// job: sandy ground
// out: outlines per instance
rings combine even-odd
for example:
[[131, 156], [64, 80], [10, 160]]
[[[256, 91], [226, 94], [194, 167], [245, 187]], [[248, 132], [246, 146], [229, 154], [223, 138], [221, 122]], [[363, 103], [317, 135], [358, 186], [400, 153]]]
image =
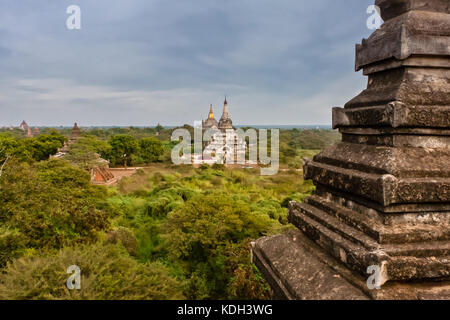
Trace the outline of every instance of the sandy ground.
[[114, 180], [116, 180], [111, 184], [114, 184], [120, 181], [122, 178], [131, 176], [132, 175], [140, 168], [134, 167], [130, 167], [126, 169], [122, 168], [110, 168], [110, 170], [113, 174], [115, 178]]

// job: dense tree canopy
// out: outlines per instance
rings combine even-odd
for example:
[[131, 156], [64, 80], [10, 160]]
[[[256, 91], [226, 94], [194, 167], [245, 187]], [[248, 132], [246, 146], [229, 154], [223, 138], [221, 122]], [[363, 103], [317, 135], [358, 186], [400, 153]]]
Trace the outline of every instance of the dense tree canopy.
[[97, 232], [108, 228], [108, 215], [97, 208], [100, 202], [106, 198], [106, 189], [90, 185], [90, 175], [85, 171], [72, 166], [68, 162], [61, 160], [52, 160], [38, 163], [32, 166], [16, 161], [8, 162], [0, 179], [0, 250], [4, 255], [0, 264], [4, 264], [9, 256], [14, 257], [21, 248], [58, 248], [75, 243], [93, 242], [97, 236]]
[[133, 137], [129, 135], [115, 135], [110, 138], [109, 144], [111, 145], [110, 160], [113, 165], [120, 164], [127, 166], [127, 164], [131, 164], [134, 156], [138, 153], [139, 149], [139, 145], [137, 140]]
[[[251, 239], [255, 239], [267, 233], [277, 222], [261, 212], [253, 212], [246, 202], [235, 196], [234, 197], [221, 193], [197, 196], [170, 213], [165, 224], [165, 237], [170, 257], [176, 261], [182, 260], [187, 275], [189, 279], [187, 291], [190, 298], [216, 298], [233, 295], [229, 290], [236, 287], [236, 275], [241, 271], [245, 273], [244, 279], [238, 279], [245, 282], [244, 286], [256, 288], [259, 281], [251, 268], [241, 270], [249, 259], [249, 244]], [[245, 295], [234, 297], [243, 299], [260, 298], [261, 291], [251, 292], [240, 289]]]
[[29, 162], [47, 160], [49, 156], [55, 154], [58, 149], [62, 147], [67, 139], [62, 135], [54, 131], [49, 134], [41, 135], [35, 138], [17, 138], [12, 135], [7, 133], [0, 134], [0, 160], [5, 159], [8, 155], [19, 159], [22, 161]]
[[82, 168], [89, 170], [96, 167], [103, 167], [108, 165], [99, 157], [103, 157], [104, 159], [108, 158], [111, 151], [111, 147], [109, 143], [105, 141], [99, 139], [92, 136], [86, 136], [79, 139], [74, 143], [70, 145], [68, 154], [63, 157], [72, 163], [77, 165]]
[[[170, 152], [174, 144], [169, 141], [171, 130], [162, 128], [129, 128], [91, 129], [69, 145], [69, 153], [62, 159], [48, 160], [67, 139], [55, 130], [43, 129], [39, 137], [25, 138], [21, 130], [0, 133], [0, 299], [263, 299], [271, 297], [269, 287], [250, 260], [250, 242], [259, 237], [283, 232], [291, 227], [287, 220], [287, 204], [292, 200], [301, 201], [314, 190], [312, 183], [303, 181], [300, 169], [303, 156], [312, 157], [318, 150], [303, 149], [324, 146], [337, 137], [336, 133], [317, 130], [287, 130], [281, 132], [280, 143], [282, 170], [275, 176], [260, 176], [258, 168], [229, 169], [222, 165], [182, 166], [173, 166], [170, 161]], [[115, 186], [103, 187], [91, 185], [90, 169], [103, 163], [99, 157], [111, 160], [111, 165], [140, 164], [146, 167], [123, 179]], [[69, 291], [65, 286], [67, 266], [78, 264], [82, 271], [82, 290]], [[59, 130], [68, 137], [71, 130]]]
[[[10, 264], [0, 276], [0, 299], [35, 299], [40, 300], [44, 299], [85, 300], [113, 299], [124, 300], [142, 300], [183, 299], [182, 288], [180, 283], [170, 275], [166, 267], [158, 263], [141, 264], [129, 256], [122, 246], [97, 244], [90, 246], [83, 246], [65, 249], [55, 255], [23, 257]], [[81, 273], [81, 290], [69, 290], [65, 285], [68, 277], [67, 268], [73, 265], [79, 266]]]
[[154, 138], [150, 137], [151, 138], [143, 138], [139, 141], [140, 147], [140, 156], [144, 162], [148, 164], [149, 163], [155, 162], [163, 155], [164, 151], [163, 144], [158, 140]]

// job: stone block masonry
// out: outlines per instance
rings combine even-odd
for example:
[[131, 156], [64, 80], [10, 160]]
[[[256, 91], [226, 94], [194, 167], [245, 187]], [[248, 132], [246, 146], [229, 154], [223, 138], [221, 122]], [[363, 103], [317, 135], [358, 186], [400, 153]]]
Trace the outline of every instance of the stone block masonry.
[[[368, 79], [367, 88], [341, 108], [333, 108], [333, 126], [342, 133], [342, 142], [325, 150], [304, 164], [304, 178], [313, 180], [317, 191], [303, 203], [291, 202], [289, 209], [289, 221], [299, 229], [284, 235], [256, 240], [253, 246], [253, 260], [272, 286], [276, 298], [303, 299], [450, 299], [450, 0], [376, 0], [385, 23], [369, 37], [356, 46], [356, 70], [361, 70]], [[380, 290], [370, 290], [367, 285], [368, 266], [380, 266], [383, 285]]]

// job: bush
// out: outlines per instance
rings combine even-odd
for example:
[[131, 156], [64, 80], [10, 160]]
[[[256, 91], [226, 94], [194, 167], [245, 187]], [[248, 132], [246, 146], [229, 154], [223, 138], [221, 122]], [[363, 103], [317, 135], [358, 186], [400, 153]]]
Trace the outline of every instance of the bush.
[[187, 188], [165, 186], [167, 187], [163, 188], [155, 188], [151, 194], [147, 203], [147, 212], [148, 216], [161, 218], [166, 216], [167, 214], [181, 205], [186, 201], [192, 198], [196, 193], [195, 191]]
[[[247, 247], [249, 239], [255, 239], [269, 232], [272, 227], [278, 223], [265, 214], [254, 214], [245, 202], [224, 193], [213, 193], [208, 195], [196, 196], [169, 214], [163, 228], [164, 232], [163, 237], [166, 241], [167, 252], [173, 261], [183, 261], [188, 282], [185, 293], [189, 299], [216, 298], [227, 296], [231, 298], [264, 298], [265, 289], [261, 288], [262, 282], [256, 278], [250, 266], [250, 252]], [[248, 293], [246, 297], [242, 296], [243, 292]], [[230, 286], [235, 289], [229, 291]], [[236, 275], [240, 275], [237, 281]]]
[[160, 156], [162, 156], [164, 152], [164, 149], [162, 144], [158, 139], [150, 137], [151, 138], [144, 138], [139, 141], [140, 147], [140, 156], [143, 162], [149, 164], [147, 163], [155, 162], [159, 160]]
[[139, 151], [139, 145], [137, 140], [133, 137], [129, 135], [119, 134], [121, 135], [115, 135], [110, 138], [109, 143], [111, 145], [111, 149], [109, 153], [109, 159], [112, 165], [122, 165], [126, 166], [133, 163], [133, 158]]
[[118, 229], [110, 231], [107, 236], [107, 242], [110, 243], [114, 244], [121, 243], [125, 248], [130, 255], [135, 256], [137, 255], [138, 247], [138, 243], [136, 238], [133, 233], [128, 229], [123, 227], [119, 227]]
[[108, 228], [109, 222], [107, 214], [98, 209], [98, 205], [106, 196], [106, 189], [90, 185], [90, 175], [85, 171], [72, 166], [67, 161], [59, 160], [53, 160], [38, 163], [34, 166], [29, 166], [22, 163], [9, 162], [0, 180], [0, 220], [5, 228], [19, 232], [24, 243], [28, 248], [58, 248], [75, 243], [84, 243], [91, 242], [97, 239], [97, 233]]
[[[97, 245], [91, 246], [84, 246], [77, 248], [68, 248], [61, 251], [56, 255], [40, 257], [23, 257], [16, 260], [8, 266], [0, 276], [0, 299], [13, 300], [20, 299], [29, 300], [33, 299], [96, 300], [102, 299], [127, 300], [144, 300], [183, 299], [181, 285], [177, 280], [170, 276], [168, 270], [162, 265], [157, 263], [149, 264], [140, 264], [128, 255], [123, 247], [112, 245]], [[70, 275], [66, 273], [68, 267], [73, 265], [79, 266], [81, 270], [81, 290], [69, 290], [66, 286], [66, 281]]]
[[0, 228], [0, 269], [7, 265], [6, 264], [19, 255], [20, 251], [24, 249], [25, 245], [22, 237], [20, 233], [16, 230], [8, 230], [4, 228]]
[[212, 165], [212, 169], [217, 170], [225, 170], [225, 165], [223, 164], [215, 163]]

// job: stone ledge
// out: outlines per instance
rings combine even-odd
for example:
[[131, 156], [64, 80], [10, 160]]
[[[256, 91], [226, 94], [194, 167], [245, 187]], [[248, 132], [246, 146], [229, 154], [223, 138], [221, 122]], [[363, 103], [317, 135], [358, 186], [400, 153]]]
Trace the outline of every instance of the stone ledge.
[[[365, 276], [368, 267], [372, 265], [384, 265], [385, 279], [390, 280], [405, 281], [421, 279], [445, 279], [450, 280], [450, 261], [449, 257], [450, 247], [450, 241], [421, 241], [413, 243], [380, 244], [361, 231], [342, 220], [310, 204], [291, 202], [287, 219], [318, 245], [332, 256], [349, 268]], [[437, 233], [442, 231], [435, 227]]]
[[368, 39], [364, 39], [360, 45], [356, 45], [356, 53], [355, 70], [357, 71], [373, 64], [394, 58], [398, 60], [404, 60], [414, 55], [435, 56], [450, 56], [450, 48], [448, 47], [450, 32], [450, 20], [447, 14], [439, 12], [410, 11], [402, 15], [397, 17], [384, 23], [381, 28], [374, 32]]
[[445, 12], [450, 13], [450, 3], [446, 0], [382, 0], [376, 0], [376, 5], [380, 7], [381, 11], [382, 18], [386, 21], [405, 13], [412, 10], [416, 10], [436, 12]]
[[316, 185], [319, 184], [368, 199], [384, 206], [388, 206], [393, 204], [412, 203], [450, 203], [450, 177], [399, 178], [391, 174], [372, 174], [353, 169], [348, 169], [336, 166], [313, 161], [308, 161], [304, 167], [304, 178], [307, 180], [311, 179]]
[[274, 292], [274, 299], [280, 299], [319, 300], [367, 300], [368, 298], [363, 292], [352, 285], [335, 271], [321, 261], [298, 240], [307, 240], [297, 231], [293, 231], [286, 234], [272, 237], [268, 237], [257, 240], [252, 247], [253, 257], [253, 261], [269, 282]]
[[408, 128], [424, 127], [441, 128], [446, 129], [450, 127], [450, 106], [412, 106], [399, 102], [394, 102], [381, 106], [371, 106], [348, 109], [336, 107], [332, 109], [333, 129], [348, 127], [370, 127], [379, 126], [395, 128], [405, 127]]
[[390, 174], [400, 178], [421, 178], [446, 177], [450, 178], [450, 166], [443, 166], [443, 163], [450, 163], [450, 149], [399, 148], [397, 148], [341, 142], [326, 149], [314, 157], [313, 161], [347, 169], [351, 169], [381, 175], [386, 174]]
[[368, 290], [366, 283], [367, 279], [354, 274], [335, 259], [331, 257], [299, 231], [295, 230], [282, 235], [262, 238], [252, 244], [252, 260], [272, 287], [274, 299], [323, 300], [366, 300], [370, 299], [379, 300], [450, 300], [450, 282], [389, 282], [382, 286], [381, 290]]

